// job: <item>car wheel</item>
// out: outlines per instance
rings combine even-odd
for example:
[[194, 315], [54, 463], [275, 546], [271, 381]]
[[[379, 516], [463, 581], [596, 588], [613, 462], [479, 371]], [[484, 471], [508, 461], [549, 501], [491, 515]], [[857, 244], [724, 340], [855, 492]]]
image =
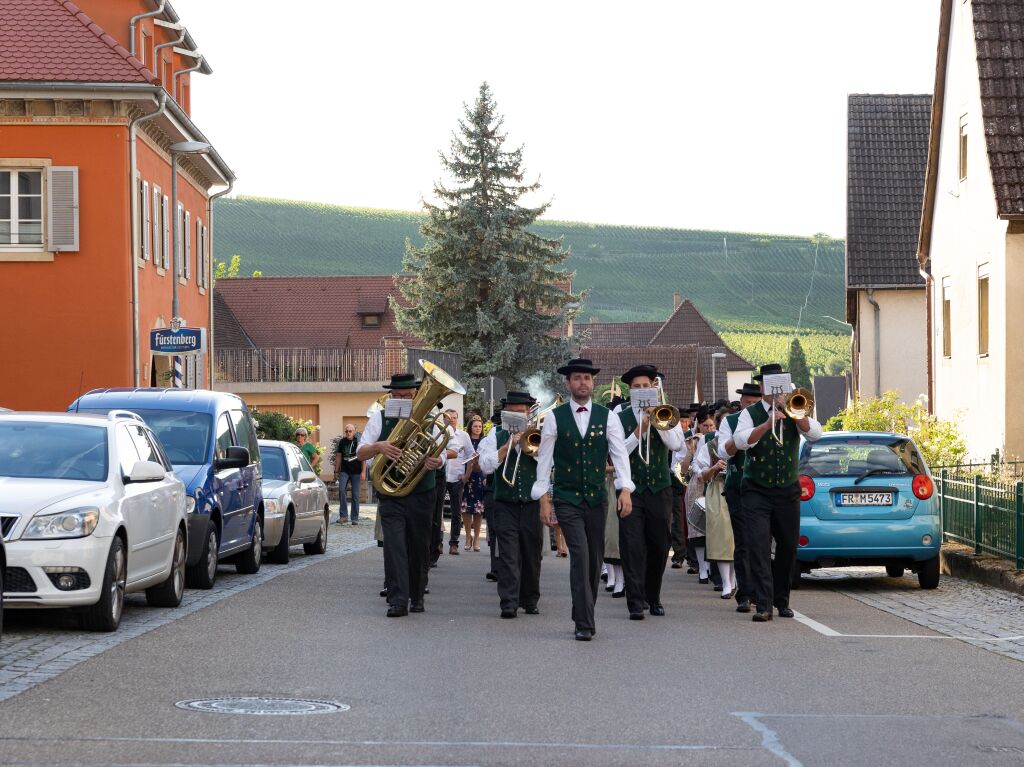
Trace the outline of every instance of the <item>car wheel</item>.
[[258, 515], [253, 522], [253, 530], [250, 549], [237, 556], [235, 561], [236, 571], [241, 574], [254, 574], [259, 571], [262, 561], [262, 548], [263, 542], [261, 521]]
[[219, 552], [219, 540], [216, 526], [211, 522], [197, 564], [186, 567], [186, 584], [191, 587], [207, 590], [212, 588], [216, 580]]
[[150, 606], [174, 608], [180, 605], [183, 595], [185, 580], [186, 550], [186, 542], [184, 532], [179, 527], [175, 540], [170, 573], [164, 581], [156, 586], [145, 589], [147, 602]]
[[886, 571], [888, 576], [892, 578], [899, 578], [903, 576], [905, 571], [905, 567], [897, 565], [886, 565]]
[[293, 510], [289, 507], [288, 513], [281, 534], [281, 539], [275, 547], [268, 555], [268, 561], [275, 564], [288, 564], [290, 557], [290, 538], [294, 524], [293, 519]]
[[940, 557], [937, 556], [924, 562], [920, 563], [918, 571], [918, 579], [921, 588], [928, 590], [938, 588], [940, 577]]
[[311, 555], [320, 555], [326, 553], [329, 515], [329, 510], [326, 510], [322, 518], [320, 529], [316, 540], [312, 543], [303, 544], [305, 553]]
[[118, 628], [123, 613], [126, 578], [126, 556], [124, 543], [120, 536], [114, 536], [105, 568], [100, 598], [98, 602], [84, 610], [82, 618], [83, 627], [89, 631], [112, 632]]

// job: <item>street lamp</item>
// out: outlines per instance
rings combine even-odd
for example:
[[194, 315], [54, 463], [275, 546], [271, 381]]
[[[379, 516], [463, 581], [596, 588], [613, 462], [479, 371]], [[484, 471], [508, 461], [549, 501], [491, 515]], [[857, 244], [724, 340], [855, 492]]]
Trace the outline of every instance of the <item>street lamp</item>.
[[712, 363], [712, 402], [717, 401], [717, 387], [716, 364], [717, 359], [725, 359], [727, 355], [722, 352], [716, 352], [711, 355]]
[[[170, 242], [172, 254], [172, 300], [171, 321], [174, 326], [180, 326], [179, 311], [179, 275], [182, 270], [182, 265], [179, 260], [177, 198], [177, 170], [178, 156], [184, 154], [188, 155], [205, 154], [213, 148], [209, 143], [198, 141], [184, 141], [173, 144], [170, 148], [171, 162], [171, 209], [170, 214], [172, 220]], [[173, 361], [174, 373], [174, 388], [182, 388], [182, 381], [181, 360], [180, 356], [175, 356]]]

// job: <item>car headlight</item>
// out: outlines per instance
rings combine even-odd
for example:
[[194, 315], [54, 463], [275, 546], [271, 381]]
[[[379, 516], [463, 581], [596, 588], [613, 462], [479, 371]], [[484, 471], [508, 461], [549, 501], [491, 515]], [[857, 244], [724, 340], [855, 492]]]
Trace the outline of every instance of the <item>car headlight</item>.
[[277, 513], [279, 506], [278, 501], [273, 499], [264, 499], [264, 507], [266, 513]]
[[185, 496], [186, 503], [185, 510], [188, 515], [194, 512], [196, 507], [196, 499], [190, 496]]
[[46, 539], [65, 539], [85, 537], [93, 533], [97, 526], [99, 517], [99, 508], [78, 508], [51, 514], [36, 516], [29, 523], [21, 539], [37, 540]]

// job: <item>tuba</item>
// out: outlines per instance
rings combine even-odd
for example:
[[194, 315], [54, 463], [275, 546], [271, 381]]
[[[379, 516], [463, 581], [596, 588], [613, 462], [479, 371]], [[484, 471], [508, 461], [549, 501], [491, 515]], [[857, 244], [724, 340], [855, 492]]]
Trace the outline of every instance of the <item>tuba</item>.
[[[442, 399], [452, 393], [465, 395], [466, 391], [463, 385], [435, 364], [421, 359], [419, 363], [425, 375], [417, 393], [412, 402], [412, 411], [408, 419], [400, 419], [389, 436], [388, 441], [402, 450], [402, 456], [397, 459], [390, 459], [382, 455], [374, 459], [370, 475], [376, 489], [383, 494], [394, 497], [406, 497], [418, 484], [426, 472], [425, 462], [427, 458], [436, 458], [445, 448], [448, 441], [448, 433], [441, 414], [429, 415]], [[435, 435], [435, 428], [440, 432]]]

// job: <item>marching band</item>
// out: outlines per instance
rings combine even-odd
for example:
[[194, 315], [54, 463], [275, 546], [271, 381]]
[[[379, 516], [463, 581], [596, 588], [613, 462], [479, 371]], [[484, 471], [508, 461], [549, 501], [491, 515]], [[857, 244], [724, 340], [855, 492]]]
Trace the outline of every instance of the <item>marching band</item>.
[[[570, 397], [544, 407], [527, 391], [508, 391], [471, 460], [486, 479], [484, 504], [492, 562], [488, 578], [496, 580], [501, 619], [538, 614], [544, 526], [559, 528], [568, 548], [574, 637], [581, 642], [596, 637], [595, 604], [602, 576], [610, 578], [609, 589], [624, 594], [630, 621], [665, 615], [660, 593], [670, 550], [673, 569], [688, 564], [700, 583], [714, 582], [723, 599], [736, 599], [736, 612], [751, 613], [758, 624], [793, 615], [789, 600], [799, 534], [799, 452], [801, 442], [821, 437], [810, 392], [795, 388], [779, 364], [766, 365], [736, 392], [740, 399], [677, 408], [668, 403], [664, 376], [653, 364], [639, 363], [615, 377], [629, 388], [621, 397], [613, 382], [607, 407], [592, 396], [600, 370], [588, 359], [573, 359], [558, 369]], [[372, 462], [370, 475], [379, 496], [378, 521], [383, 548], [388, 618], [423, 612], [429, 568], [435, 564], [443, 544], [439, 510], [445, 494], [463, 470], [466, 437], [455, 429], [457, 413], [432, 414], [449, 393], [465, 394], [464, 386], [435, 365], [421, 361], [425, 377], [397, 373], [385, 388], [388, 392], [371, 411], [357, 451], [358, 459]], [[453, 528], [459, 512], [453, 497], [451, 554], [458, 554], [458, 534]], [[604, 569], [609, 550], [619, 557]]]

